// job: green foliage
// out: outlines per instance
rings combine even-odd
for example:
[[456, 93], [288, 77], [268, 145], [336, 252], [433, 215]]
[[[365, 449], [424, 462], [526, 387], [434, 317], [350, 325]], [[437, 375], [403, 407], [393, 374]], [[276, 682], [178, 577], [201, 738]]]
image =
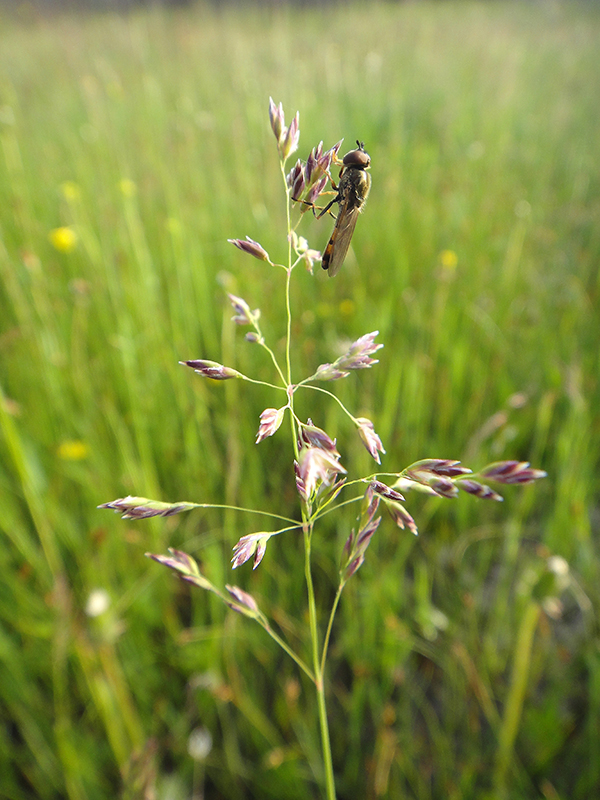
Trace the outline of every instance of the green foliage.
[[[177, 546], [195, 554], [216, 586], [233, 581], [227, 564], [238, 536], [261, 528], [245, 515], [201, 510], [169, 519], [124, 522], [95, 506], [129, 493], [159, 499], [246, 505], [286, 514], [296, 509], [290, 447], [276, 436], [254, 447], [259, 414], [271, 400], [262, 387], [204, 381], [176, 362], [201, 356], [271, 380], [271, 367], [231, 324], [224, 288], [263, 310], [262, 327], [272, 343], [283, 335], [279, 274], [227, 245], [226, 238], [252, 236], [276, 259], [283, 250], [284, 208], [267, 106], [269, 94], [301, 115], [301, 157], [316, 143], [363, 139], [372, 158], [373, 187], [345, 265], [334, 281], [299, 273], [293, 300], [297, 376], [337, 356], [338, 342], [378, 328], [385, 346], [376, 369], [338, 384], [344, 403], [373, 419], [388, 452], [382, 467], [394, 471], [422, 457], [460, 458], [471, 467], [514, 456], [549, 471], [547, 482], [507, 492], [502, 507], [463, 496], [453, 501], [410, 498], [419, 540], [383, 521], [342, 602], [331, 648], [331, 734], [340, 798], [588, 798], [600, 793], [600, 697], [598, 544], [593, 531], [598, 492], [598, 266], [600, 255], [600, 73], [597, 54], [600, 21], [593, 7], [451, 3], [222, 12], [207, 8], [3, 23], [0, 35], [0, 525], [2, 530], [0, 604], [0, 795], [13, 799], [136, 797], [157, 776], [158, 797], [187, 796], [204, 777], [187, 753], [188, 736], [198, 724], [210, 729], [215, 743], [204, 765], [207, 798], [305, 798], [318, 796], [308, 764], [319, 771], [316, 708], [303, 678], [262, 633], [209, 596], [178, 583], [142, 554]], [[299, 544], [294, 533], [273, 542], [256, 573], [244, 567], [234, 575], [295, 645], [303, 598]], [[346, 467], [360, 474], [370, 458], [333, 403], [308, 394], [297, 410], [336, 437]], [[354, 519], [350, 511], [316, 532], [316, 585], [326, 608], [337, 557]], [[561, 596], [562, 616], [544, 592], [549, 555], [566, 558], [573, 580]], [[300, 232], [322, 250], [331, 224], [307, 215]], [[108, 591], [112, 604], [97, 618], [84, 613], [93, 589]], [[524, 688], [512, 677], [529, 636], [535, 637]]]

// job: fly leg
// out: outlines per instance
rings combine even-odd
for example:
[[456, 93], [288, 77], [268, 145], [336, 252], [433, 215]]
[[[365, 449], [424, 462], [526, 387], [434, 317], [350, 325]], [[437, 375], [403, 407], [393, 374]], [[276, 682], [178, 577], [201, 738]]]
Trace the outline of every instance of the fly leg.
[[293, 202], [301, 203], [308, 206], [312, 209], [314, 216], [318, 219], [328, 212], [332, 216], [334, 220], [338, 217], [330, 210], [333, 204], [340, 201], [340, 196], [336, 186], [334, 186], [336, 192], [322, 192], [321, 195], [330, 194], [335, 194], [335, 197], [330, 201], [326, 207], [317, 206], [315, 203], [300, 199], [292, 198]]
[[[330, 210], [334, 203], [339, 203], [342, 199], [340, 194], [338, 190], [335, 197], [330, 201], [326, 207], [324, 207], [318, 215], [315, 214], [316, 218], [319, 219], [326, 213], [329, 212], [334, 219], [338, 219]], [[315, 209], [313, 207], [313, 213], [315, 213]]]

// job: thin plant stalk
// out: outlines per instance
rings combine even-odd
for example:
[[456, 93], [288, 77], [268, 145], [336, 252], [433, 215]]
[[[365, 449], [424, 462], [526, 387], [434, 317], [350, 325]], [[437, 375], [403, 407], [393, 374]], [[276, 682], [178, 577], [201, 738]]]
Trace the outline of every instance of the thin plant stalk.
[[508, 696], [499, 734], [499, 738], [494, 775], [494, 786], [499, 798], [507, 797], [506, 786], [507, 774], [511, 761], [512, 753], [521, 718], [529, 676], [533, 641], [541, 610], [539, 603], [534, 600], [530, 600], [527, 606], [518, 631]]
[[327, 800], [335, 800], [335, 787], [327, 713], [326, 705], [324, 675], [324, 666], [319, 657], [318, 623], [314, 590], [311, 568], [311, 546], [312, 524], [304, 527], [305, 567], [305, 577], [307, 585], [309, 613], [309, 620], [312, 651], [315, 675], [315, 685], [317, 693], [320, 729], [326, 792]]
[[344, 586], [344, 584], [340, 583], [335, 596], [331, 610], [323, 646], [321, 661], [321, 673], [324, 673], [328, 649], [333, 623]]
[[[310, 633], [314, 673], [314, 679], [317, 695], [326, 794], [327, 800], [335, 800], [336, 795], [325, 694], [324, 671], [324, 660], [319, 659], [319, 641], [317, 612], [311, 566], [311, 541], [313, 529], [313, 522], [308, 520], [310, 515], [307, 502], [303, 500], [302, 505], [303, 529], [303, 539], [305, 551], [305, 577], [307, 588]], [[285, 174], [284, 160], [280, 159], [281, 169], [286, 195], [286, 211], [288, 234], [288, 264], [286, 272], [285, 297], [286, 305], [286, 359], [288, 392], [293, 445], [296, 459], [298, 459], [298, 451], [295, 416], [293, 409], [293, 399], [291, 365], [291, 338], [292, 324], [291, 301], [292, 252], [291, 235], [292, 230], [291, 219], [291, 197]]]

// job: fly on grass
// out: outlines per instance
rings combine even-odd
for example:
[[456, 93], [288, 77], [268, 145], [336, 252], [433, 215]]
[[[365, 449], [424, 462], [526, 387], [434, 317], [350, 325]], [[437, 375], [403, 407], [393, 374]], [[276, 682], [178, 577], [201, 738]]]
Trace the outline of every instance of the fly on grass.
[[339, 204], [339, 211], [333, 232], [323, 255], [322, 262], [323, 269], [327, 270], [330, 278], [335, 276], [341, 267], [347, 254], [359, 214], [364, 208], [371, 186], [371, 177], [367, 170], [370, 166], [371, 160], [369, 155], [364, 148], [364, 143], [357, 140], [358, 148], [349, 152], [343, 157], [338, 186], [332, 183], [337, 194], [318, 216], [319, 218], [329, 211], [334, 202]]

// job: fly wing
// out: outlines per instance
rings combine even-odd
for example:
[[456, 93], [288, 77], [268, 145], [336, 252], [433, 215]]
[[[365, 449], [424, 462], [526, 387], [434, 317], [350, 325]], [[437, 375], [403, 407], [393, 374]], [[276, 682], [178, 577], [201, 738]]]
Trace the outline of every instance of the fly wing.
[[347, 254], [360, 211], [359, 206], [355, 205], [351, 206], [347, 203], [341, 208], [331, 237], [324, 252], [322, 260], [322, 267], [328, 270], [329, 277], [334, 277], [339, 270]]

